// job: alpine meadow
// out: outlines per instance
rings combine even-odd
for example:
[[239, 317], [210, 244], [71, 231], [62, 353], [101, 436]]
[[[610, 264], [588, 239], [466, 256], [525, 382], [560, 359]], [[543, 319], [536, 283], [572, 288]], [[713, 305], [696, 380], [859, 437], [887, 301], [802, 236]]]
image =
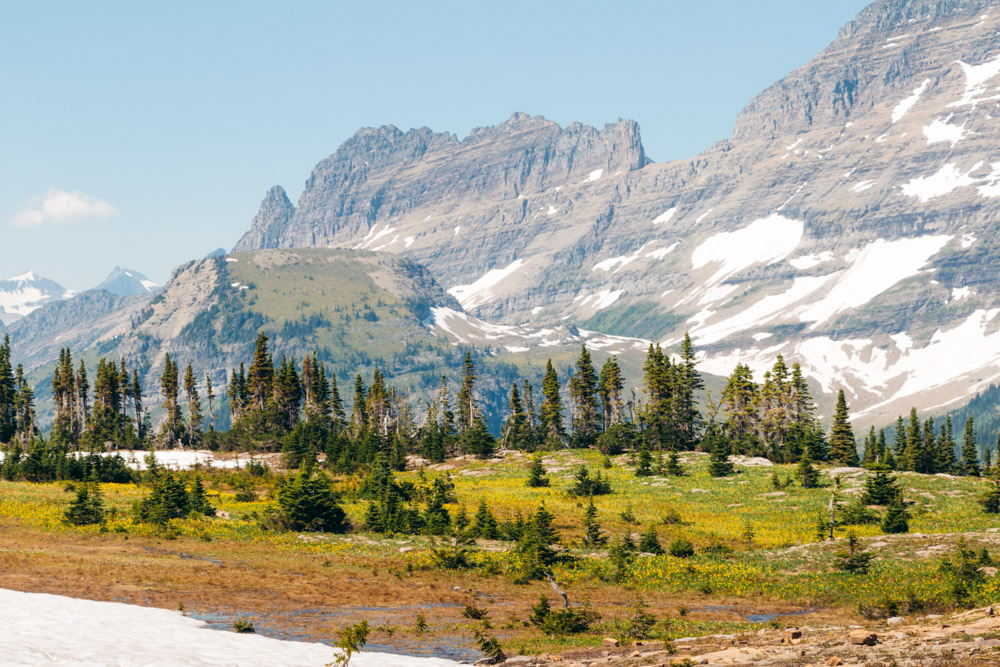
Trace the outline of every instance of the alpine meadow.
[[[158, 150], [174, 181], [115, 171], [130, 195], [92, 196], [106, 161], [62, 140], [47, 165], [67, 151], [59, 188], [9, 178], [19, 195], [0, 240], [3, 262], [39, 261], [58, 282], [28, 269], [0, 285], [0, 664], [312, 665], [775, 665], [1000, 665], [1000, 4], [992, 0], [875, 0], [843, 26], [826, 49], [746, 102], [729, 137], [686, 159], [653, 160], [633, 119], [595, 127], [516, 112], [501, 123], [458, 133], [385, 125], [359, 129], [313, 167], [295, 204], [281, 185], [268, 188], [252, 221], [228, 202], [192, 197], [205, 160], [228, 172], [219, 189], [272, 184], [286, 167], [270, 137], [245, 154], [224, 147], [274, 102], [256, 88], [330, 24], [345, 53], [366, 40], [374, 8], [292, 3], [286, 14], [251, 2], [236, 20], [264, 55], [249, 53], [228, 32], [217, 46], [191, 41], [205, 68], [175, 80], [187, 58], [159, 40], [201, 33], [154, 8], [133, 7], [114, 20], [122, 29], [142, 21], [150, 52], [92, 75], [116, 90], [146, 76], [173, 96], [177, 136], [124, 122], [131, 112], [94, 122], [88, 102], [37, 120], [109, 138], [108, 152]], [[419, 17], [401, 3], [377, 3], [389, 30], [368, 62], [350, 61], [384, 117], [405, 113], [447, 82], [468, 99], [431, 99], [440, 119], [473, 102], [479, 79], [408, 74], [446, 50], [450, 67], [496, 66], [494, 98], [528, 102], [551, 54], [522, 50], [509, 65], [490, 49], [518, 14], [452, 16], [436, 1]], [[351, 72], [318, 60], [283, 78], [313, 77], [316, 90], [293, 90], [269, 132], [325, 155], [342, 119], [370, 111], [367, 98], [350, 93]], [[110, 248], [134, 266], [167, 258], [177, 248], [194, 260], [145, 274], [118, 265], [95, 288], [81, 289]], [[239, 219], [230, 250], [194, 250], [220, 232], [198, 216]], [[463, 55], [437, 31], [474, 24], [482, 42]], [[325, 106], [332, 124], [304, 141], [296, 126], [314, 106]], [[615, 8], [592, 2], [588, 16], [562, 14], [567, 30], [594, 25]], [[644, 39], [617, 34], [624, 16], [606, 16], [614, 48], [637, 48]], [[82, 30], [108, 13], [97, 6], [62, 10], [60, 26], [78, 11]], [[698, 87], [674, 91], [661, 120], [677, 118]], [[187, 154], [188, 112], [198, 116], [203, 153]], [[752, 69], [757, 57], [732, 44], [710, 47]], [[664, 8], [636, 1], [629, 22], [663, 17]], [[60, 81], [42, 56], [19, 73], [49, 71], [33, 85]], [[698, 16], [692, 4], [672, 3], [679, 27]], [[211, 119], [220, 101], [248, 118]], [[653, 84], [657, 64], [629, 59]], [[576, 54], [567, 31], [549, 47]], [[252, 104], [243, 100], [241, 75], [253, 78]], [[25, 4], [11, 17], [28, 25], [33, 10]], [[429, 31], [419, 50], [405, 53], [420, 30]], [[92, 43], [80, 62], [108, 55]], [[343, 17], [357, 18], [356, 35], [343, 32]], [[615, 70], [594, 61], [594, 81]], [[128, 32], [109, 43], [135, 44]]]

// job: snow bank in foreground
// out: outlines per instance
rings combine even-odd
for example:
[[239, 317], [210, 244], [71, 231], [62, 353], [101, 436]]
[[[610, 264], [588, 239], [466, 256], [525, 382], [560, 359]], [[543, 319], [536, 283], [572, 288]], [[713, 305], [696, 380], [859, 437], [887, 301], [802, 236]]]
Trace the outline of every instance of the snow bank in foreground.
[[[336, 656], [335, 649], [321, 644], [278, 640], [252, 634], [240, 634], [209, 629], [204, 622], [183, 616], [180, 612], [118, 603], [93, 601], [46, 594], [20, 592], [0, 589], [0, 663], [7, 665], [96, 665], [272, 666], [322, 666], [331, 663]], [[359, 667], [432, 667], [458, 664], [448, 660], [409, 657], [377, 653], [362, 653], [354, 656], [350, 663]]]

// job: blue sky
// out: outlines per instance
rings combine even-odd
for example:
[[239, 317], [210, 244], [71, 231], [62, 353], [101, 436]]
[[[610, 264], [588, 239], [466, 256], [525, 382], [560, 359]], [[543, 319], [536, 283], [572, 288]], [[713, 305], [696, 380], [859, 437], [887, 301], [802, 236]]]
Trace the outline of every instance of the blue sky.
[[0, 278], [32, 270], [78, 291], [95, 285], [117, 264], [133, 268], [162, 284], [173, 266], [237, 242], [270, 186], [281, 183], [295, 202], [312, 167], [361, 126], [391, 124], [404, 128], [424, 126], [464, 136], [473, 127], [499, 123], [515, 111], [598, 125], [623, 117], [639, 121], [648, 155], [659, 161], [692, 156], [730, 134], [737, 113], [758, 91], [809, 60], [835, 38], [838, 29], [868, 3], [861, 0], [766, 0], [566, 2], [196, 2], [23, 2], [0, 5]]

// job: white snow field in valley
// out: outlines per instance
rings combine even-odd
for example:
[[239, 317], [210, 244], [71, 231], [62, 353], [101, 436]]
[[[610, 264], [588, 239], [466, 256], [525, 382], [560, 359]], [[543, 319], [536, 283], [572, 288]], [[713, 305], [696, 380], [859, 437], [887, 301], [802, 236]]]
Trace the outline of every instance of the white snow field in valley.
[[[321, 667], [334, 661], [340, 655], [336, 649], [322, 644], [280, 640], [257, 635], [213, 630], [200, 620], [189, 618], [176, 611], [111, 602], [92, 601], [40, 593], [29, 593], [0, 589], [0, 665], [155, 666]], [[458, 664], [446, 659], [409, 657], [382, 653], [358, 653], [351, 658], [350, 664], [359, 667], [442, 667]]]

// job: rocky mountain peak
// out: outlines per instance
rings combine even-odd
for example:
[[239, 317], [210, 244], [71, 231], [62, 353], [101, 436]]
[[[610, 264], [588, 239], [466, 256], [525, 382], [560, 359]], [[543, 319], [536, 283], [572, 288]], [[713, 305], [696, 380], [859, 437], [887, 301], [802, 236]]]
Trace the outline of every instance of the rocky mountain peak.
[[[269, 192], [250, 230], [236, 246], [236, 250], [288, 247], [343, 245], [357, 236], [373, 235], [376, 226], [392, 227], [393, 221], [420, 207], [431, 205], [453, 209], [488, 202], [508, 201], [554, 187], [596, 179], [606, 173], [634, 171], [648, 165], [637, 123], [623, 119], [599, 129], [578, 123], [563, 128], [551, 120], [518, 112], [497, 126], [477, 128], [461, 141], [452, 133], [436, 133], [425, 127], [403, 132], [392, 125], [359, 130], [313, 170], [297, 207], [292, 207], [283, 193]], [[420, 233], [437, 233], [437, 226], [424, 224]], [[425, 224], [433, 219], [425, 213], [420, 219]], [[407, 243], [403, 235], [394, 242]], [[414, 233], [407, 247], [418, 237]]]

